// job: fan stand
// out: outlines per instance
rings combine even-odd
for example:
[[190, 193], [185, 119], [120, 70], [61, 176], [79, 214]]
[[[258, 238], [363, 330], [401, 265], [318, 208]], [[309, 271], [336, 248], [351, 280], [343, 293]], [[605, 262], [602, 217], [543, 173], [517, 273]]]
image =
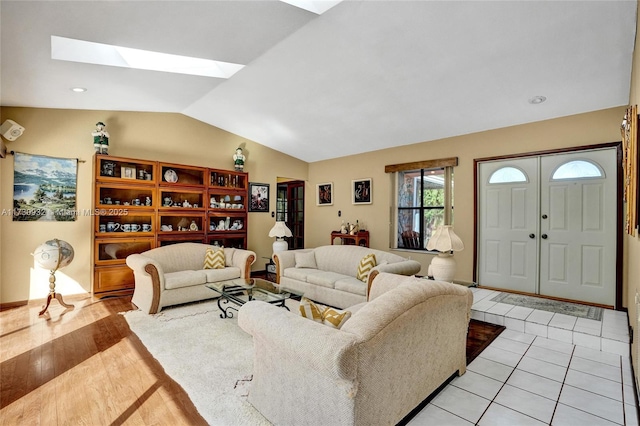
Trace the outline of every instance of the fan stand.
[[47, 311], [52, 299], [56, 299], [62, 306], [68, 309], [73, 309], [75, 305], [71, 305], [64, 302], [61, 294], [55, 292], [55, 274], [56, 270], [52, 270], [50, 274], [49, 281], [49, 285], [50, 291], [48, 295], [46, 304], [42, 310], [39, 314], [40, 317]]

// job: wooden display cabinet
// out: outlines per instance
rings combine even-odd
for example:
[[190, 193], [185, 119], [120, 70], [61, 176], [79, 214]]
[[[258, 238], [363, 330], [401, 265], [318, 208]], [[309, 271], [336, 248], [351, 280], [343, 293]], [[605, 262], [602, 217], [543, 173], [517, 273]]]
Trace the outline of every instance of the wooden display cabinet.
[[[183, 242], [198, 242], [247, 249], [248, 194], [249, 178], [247, 173], [241, 172], [96, 154], [95, 158], [94, 235], [94, 273], [93, 292], [98, 297], [114, 294], [129, 293], [134, 289], [134, 274], [126, 265], [126, 257], [131, 254], [144, 252], [156, 247]], [[217, 229], [221, 219], [225, 224], [224, 229]], [[193, 222], [198, 230], [190, 229]], [[229, 226], [225, 225], [229, 216]]]

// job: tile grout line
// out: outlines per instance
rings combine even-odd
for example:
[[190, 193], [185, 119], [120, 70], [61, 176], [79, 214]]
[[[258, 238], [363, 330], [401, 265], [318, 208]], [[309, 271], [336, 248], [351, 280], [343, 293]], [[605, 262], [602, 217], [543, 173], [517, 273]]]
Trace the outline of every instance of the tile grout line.
[[[537, 336], [529, 345], [528, 349], [522, 354], [520, 359], [509, 375], [502, 384], [499, 390], [496, 394], [491, 400], [490, 403], [484, 411], [476, 423], [476, 426], [482, 418], [486, 413], [492, 404], [496, 404], [500, 405], [504, 407], [503, 405], [496, 402], [495, 399], [500, 392], [504, 387], [509, 379], [513, 374], [524, 357], [531, 347], [532, 346], [539, 346], [533, 344], [537, 338], [543, 336]], [[587, 360], [589, 361], [598, 362], [598, 361], [587, 359], [589, 358], [583, 358], [575, 355], [576, 345], [573, 346], [569, 363], [566, 368], [566, 371], [561, 383], [561, 387], [557, 397], [551, 419], [552, 421], [555, 414], [557, 408], [560, 403], [560, 396], [566, 384], [567, 386], [574, 387], [566, 383], [566, 378], [568, 374], [571, 361], [574, 357]], [[575, 388], [600, 397], [604, 397], [613, 401], [622, 403], [624, 424], [626, 424], [626, 415], [624, 411], [624, 388], [622, 388], [623, 396], [623, 401], [618, 401], [614, 399], [607, 396], [602, 395], [598, 394], [586, 389]], [[576, 410], [580, 411], [589, 415], [607, 420], [600, 416], [580, 409], [569, 405], [566, 406]], [[539, 420], [525, 413], [519, 411], [512, 408], [506, 407], [520, 414], [530, 417], [534, 419]], [[611, 381], [615, 383], [615, 381], [588, 373], [583, 372], [581, 373], [587, 374], [594, 377]], [[622, 360], [620, 355], [620, 373], [622, 376]], [[541, 347], [555, 352], [562, 353], [553, 349], [540, 346]], [[541, 376], [535, 373], [528, 373], [539, 377], [546, 378], [543, 376]], [[527, 392], [529, 392], [535, 395], [538, 395], [525, 389], [517, 388]], [[479, 374], [485, 377], [490, 377], [480, 373], [475, 372], [473, 373]], [[500, 349], [507, 352], [516, 353], [505, 349]], [[621, 376], [621, 378], [620, 386], [624, 386]], [[467, 391], [466, 389], [458, 388], [466, 391], [475, 395], [473, 392]], [[542, 396], [542, 397], [553, 401], [554, 400]], [[501, 364], [503, 363], [496, 361], [492, 361]], [[561, 365], [550, 363], [551, 364], [561, 366]], [[503, 364], [509, 367], [507, 364]], [[574, 370], [577, 371], [582, 371], [578, 370]]]

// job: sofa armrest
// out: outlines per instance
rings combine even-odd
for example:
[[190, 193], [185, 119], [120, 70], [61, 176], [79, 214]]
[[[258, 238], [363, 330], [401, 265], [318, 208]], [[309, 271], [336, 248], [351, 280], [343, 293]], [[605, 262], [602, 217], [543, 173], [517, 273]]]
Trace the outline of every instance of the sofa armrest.
[[164, 274], [162, 266], [156, 261], [148, 257], [141, 254], [131, 254], [126, 259], [126, 263], [128, 267], [132, 269], [134, 273], [135, 283], [134, 293], [132, 301], [138, 308], [147, 313], [154, 314], [159, 311], [160, 295], [165, 286]]
[[276, 267], [276, 283], [280, 284], [280, 278], [283, 274], [284, 270], [288, 268], [295, 267], [295, 253], [304, 251], [305, 252], [311, 251], [311, 249], [301, 249], [297, 250], [290, 250], [278, 252], [273, 254], [272, 257]]
[[369, 301], [369, 294], [373, 281], [378, 274], [382, 272], [387, 273], [406, 276], [410, 276], [419, 273], [421, 269], [421, 265], [418, 261], [412, 260], [407, 260], [398, 262], [381, 264], [374, 267], [369, 273], [367, 284], [367, 298]]
[[[283, 365], [288, 361], [297, 363], [316, 373], [321, 372], [328, 374], [336, 380], [355, 380], [357, 367], [356, 342], [355, 336], [313, 321], [279, 307], [260, 301], [253, 301], [241, 306], [238, 315], [238, 325], [245, 331], [253, 336], [255, 348], [262, 355], [269, 353], [269, 359], [279, 359]], [[265, 359], [261, 356], [256, 356], [256, 360]], [[286, 369], [286, 365], [279, 366]]]
[[233, 256], [233, 262], [232, 262], [234, 266], [240, 268], [241, 272], [241, 278], [246, 278], [250, 277], [251, 269], [251, 265], [255, 262], [256, 258], [255, 252], [249, 250], [239, 249], [235, 249]]

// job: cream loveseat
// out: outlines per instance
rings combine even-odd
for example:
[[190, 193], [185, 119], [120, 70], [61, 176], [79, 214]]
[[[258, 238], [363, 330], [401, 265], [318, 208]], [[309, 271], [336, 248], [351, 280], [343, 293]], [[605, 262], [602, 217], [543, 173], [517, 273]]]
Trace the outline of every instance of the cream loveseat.
[[387, 252], [354, 245], [330, 245], [309, 249], [292, 250], [274, 253], [273, 258], [276, 265], [276, 281], [283, 287], [302, 294], [306, 297], [318, 302], [341, 308], [353, 305], [367, 300], [367, 293], [370, 285], [369, 274], [363, 282], [357, 278], [358, 265], [365, 255], [373, 253], [376, 259], [376, 265], [369, 273], [375, 271], [392, 273], [402, 275], [412, 275], [420, 272], [421, 266], [419, 262], [412, 260]]
[[135, 287], [132, 302], [141, 310], [147, 313], [152, 314], [159, 312], [163, 307], [216, 297], [218, 294], [205, 286], [205, 284], [238, 278], [248, 278], [256, 256], [253, 251], [231, 248], [224, 248], [225, 260], [225, 267], [221, 269], [203, 269], [206, 251], [211, 245], [196, 243], [178, 243], [149, 250], [139, 254], [132, 254], [126, 258], [127, 265], [134, 271]]
[[466, 369], [466, 340], [473, 296], [468, 288], [454, 284], [383, 273], [373, 279], [369, 302], [363, 303], [339, 330], [261, 301], [251, 301], [240, 308], [238, 318], [238, 325], [253, 337], [254, 351], [253, 379], [247, 400], [274, 425], [395, 425], [454, 374], [463, 375]]

